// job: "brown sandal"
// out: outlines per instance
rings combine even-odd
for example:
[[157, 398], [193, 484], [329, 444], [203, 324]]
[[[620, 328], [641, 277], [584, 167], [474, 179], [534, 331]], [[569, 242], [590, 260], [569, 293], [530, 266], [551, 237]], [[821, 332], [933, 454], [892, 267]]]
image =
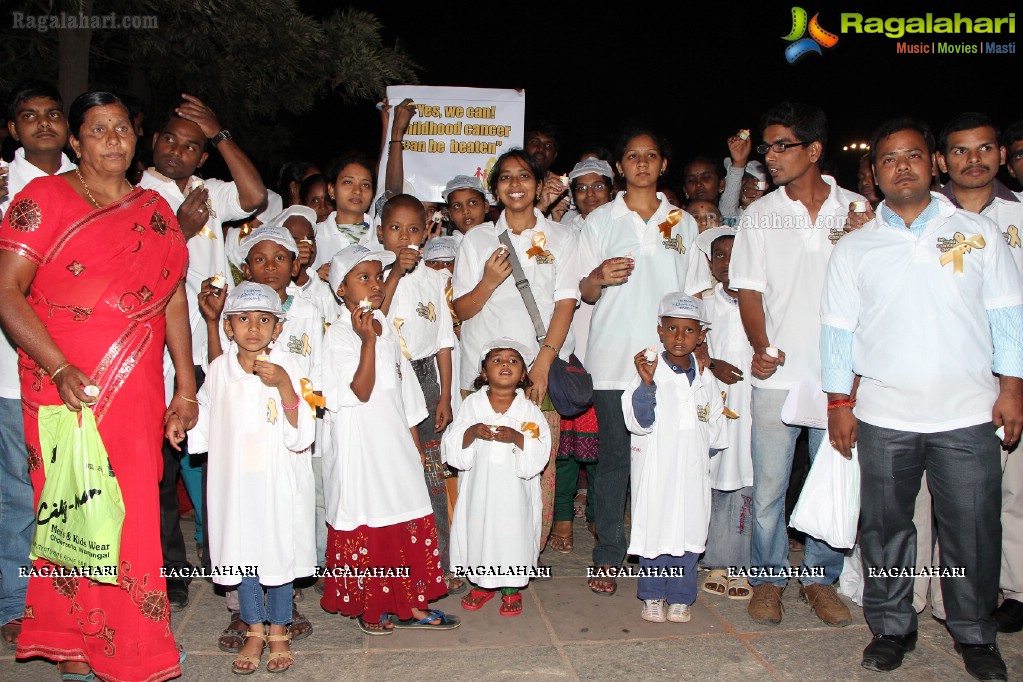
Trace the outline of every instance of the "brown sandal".
[[548, 545], [550, 548], [559, 553], [568, 554], [572, 552], [574, 548], [574, 537], [570, 535], [568, 536], [552, 533], [549, 540]]
[[244, 643], [244, 638], [247, 631], [247, 625], [240, 619], [240, 611], [230, 611], [231, 620], [227, 628], [222, 631], [218, 641], [218, 648], [222, 651], [230, 653], [239, 653]]
[[[290, 643], [292, 638], [289, 633], [284, 635], [270, 635], [266, 638], [268, 643], [277, 642], [288, 642], [288, 650], [276, 652], [272, 652], [269, 654], [266, 667], [268, 672], [273, 673], [279, 673], [287, 671], [293, 665], [295, 660], [290, 648]], [[270, 664], [277, 660], [283, 660], [287, 663], [281, 667], [271, 669]]]
[[[259, 651], [259, 656], [250, 656], [239, 653], [236, 655], [232, 663], [232, 673], [240, 675], [248, 675], [252, 674], [259, 668], [263, 650], [266, 648], [268, 640], [265, 630], [261, 632], [251, 631], [246, 631], [245, 638], [258, 638], [262, 640], [262, 645]], [[242, 668], [237, 665], [240, 663], [247, 663], [255, 666], [251, 668]]]

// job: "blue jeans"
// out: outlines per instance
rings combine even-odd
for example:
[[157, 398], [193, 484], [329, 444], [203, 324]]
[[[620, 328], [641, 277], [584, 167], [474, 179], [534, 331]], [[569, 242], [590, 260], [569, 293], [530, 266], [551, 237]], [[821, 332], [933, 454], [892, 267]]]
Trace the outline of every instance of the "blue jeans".
[[266, 597], [264, 605], [263, 587], [257, 577], [247, 576], [242, 578], [241, 582], [237, 589], [242, 621], [249, 625], [267, 622], [274, 625], [286, 625], [292, 622], [292, 609], [293, 583], [287, 583], [278, 586], [266, 587]]
[[34, 521], [33, 488], [30, 480], [21, 401], [17, 399], [0, 399], [0, 626], [20, 617], [24, 611], [28, 578], [19, 576], [19, 568], [32, 565], [28, 557], [35, 526]]
[[[787, 396], [787, 390], [754, 388], [752, 392], [752, 456], [754, 473], [753, 500], [754, 524], [752, 534], [750, 564], [753, 569], [773, 570], [777, 574], [788, 569], [788, 549], [787, 520], [785, 516], [785, 496], [791, 475], [795, 446], [801, 427], [788, 426], [780, 420], [781, 409]], [[823, 568], [826, 576], [800, 577], [802, 584], [821, 583], [831, 585], [837, 581], [843, 567], [844, 554], [832, 548], [820, 540], [807, 536], [803, 564], [804, 569]], [[812, 463], [826, 432], [819, 429], [809, 429], [809, 454]], [[783, 587], [789, 582], [785, 576], [750, 578], [751, 585], [770, 583]]]
[[637, 595], [641, 599], [664, 599], [670, 604], [693, 604], [697, 599], [696, 568], [698, 553], [686, 552], [681, 556], [661, 555], [654, 559], [639, 557], [640, 567], [644, 569], [682, 569], [683, 575], [677, 576], [639, 577]]
[[706, 550], [701, 564], [707, 569], [748, 568], [750, 559], [750, 549], [752, 525], [752, 486], [731, 491], [712, 490], [711, 512]]

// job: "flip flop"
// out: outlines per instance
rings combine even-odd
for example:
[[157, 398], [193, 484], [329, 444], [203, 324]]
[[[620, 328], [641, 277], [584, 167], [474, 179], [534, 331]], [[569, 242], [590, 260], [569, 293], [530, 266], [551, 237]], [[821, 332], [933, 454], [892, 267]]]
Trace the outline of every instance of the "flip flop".
[[[468, 582], [462, 578], [450, 574], [445, 577], [445, 584], [448, 590], [448, 595], [456, 595], [463, 594], [468, 588]], [[452, 589], [451, 584], [456, 581], [460, 584], [456, 587]]]
[[[746, 578], [735, 577], [737, 578], [729, 578], [727, 582], [727, 589], [726, 596], [730, 599], [740, 601], [746, 601], [751, 599], [752, 595], [752, 589]], [[746, 594], [741, 594], [742, 590]]]
[[[616, 577], [606, 575], [599, 577], [592, 577], [587, 580], [587, 584], [593, 593], [599, 596], [604, 596], [609, 597], [614, 595], [618, 588]], [[612, 589], [607, 591], [595, 589], [594, 583], [602, 583], [611, 585]], [[614, 569], [612, 567], [606, 566], [601, 568], [607, 573]]]
[[222, 651], [230, 653], [239, 653], [243, 645], [245, 634], [247, 631], [247, 625], [241, 620], [239, 611], [230, 611], [231, 621], [228, 627], [223, 630], [218, 640], [218, 648]]
[[552, 533], [548, 543], [548, 547], [559, 553], [568, 554], [572, 552], [574, 548], [574, 537], [571, 535], [566, 536]]
[[492, 590], [482, 590], [474, 588], [464, 597], [460, 601], [462, 608], [472, 611], [479, 610], [496, 595], [496, 591]]
[[[405, 629], [451, 630], [460, 626], [460, 619], [456, 616], [449, 615], [439, 610], [432, 610], [427, 610], [428, 616], [419, 620], [412, 618], [403, 621], [393, 614], [390, 618], [394, 628]], [[437, 624], [432, 624], [431, 621], [439, 619], [441, 622]]]
[[722, 569], [715, 569], [710, 571], [709, 575], [705, 578], [701, 586], [703, 591], [716, 596], [721, 596], [726, 593], [728, 586], [727, 571]]
[[[357, 617], [356, 619], [359, 629], [365, 634], [373, 636], [384, 636], [393, 634], [393, 627], [383, 627], [376, 629], [372, 629], [369, 624], [364, 621], [362, 617]], [[385, 614], [381, 616], [379, 624], [382, 626], [389, 621], [389, 615]]]
[[292, 622], [288, 628], [288, 632], [294, 642], [307, 638], [312, 634], [313, 626], [307, 618], [299, 612], [297, 607], [293, 606]]
[[[502, 603], [499, 612], [501, 616], [513, 617], [521, 615], [522, 611], [522, 601], [521, 592], [508, 595], [502, 595]], [[517, 605], [517, 609], [513, 608]]]

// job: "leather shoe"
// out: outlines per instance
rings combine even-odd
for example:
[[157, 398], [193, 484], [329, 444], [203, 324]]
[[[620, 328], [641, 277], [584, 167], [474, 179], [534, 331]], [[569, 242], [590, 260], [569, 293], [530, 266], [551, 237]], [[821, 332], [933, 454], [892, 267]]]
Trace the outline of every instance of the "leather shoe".
[[1014, 633], [1023, 630], [1023, 603], [1017, 600], [1006, 598], [1002, 603], [992, 614], [993, 617], [997, 624], [998, 632], [1005, 633]]
[[167, 586], [167, 593], [171, 611], [174, 612], [182, 610], [187, 607], [189, 600], [189, 595], [188, 584], [184, 579], [168, 578], [166, 582]]
[[894, 670], [902, 665], [905, 654], [914, 650], [917, 639], [917, 630], [905, 635], [891, 635], [875, 634], [873, 639], [864, 650], [861, 664], [863, 668], [874, 671], [883, 672]]
[[955, 650], [962, 655], [966, 670], [972, 677], [983, 682], [995, 682], [1007, 680], [1007, 668], [996, 645], [992, 644], [981, 645], [961, 644], [956, 641]]

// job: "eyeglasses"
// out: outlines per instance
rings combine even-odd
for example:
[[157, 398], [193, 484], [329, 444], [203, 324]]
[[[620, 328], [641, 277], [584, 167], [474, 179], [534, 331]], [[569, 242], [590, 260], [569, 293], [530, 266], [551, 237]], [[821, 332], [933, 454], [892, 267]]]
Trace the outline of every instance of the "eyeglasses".
[[769, 150], [779, 154], [785, 152], [788, 148], [804, 146], [811, 144], [814, 141], [803, 141], [801, 142], [794, 142], [788, 143], [778, 142], [771, 144], [762, 144], [757, 146], [757, 152], [762, 155], [766, 154]]
[[594, 183], [589, 185], [585, 184], [576, 184], [573, 189], [579, 193], [586, 193], [587, 191], [600, 192], [604, 191], [609, 187], [604, 183]]

